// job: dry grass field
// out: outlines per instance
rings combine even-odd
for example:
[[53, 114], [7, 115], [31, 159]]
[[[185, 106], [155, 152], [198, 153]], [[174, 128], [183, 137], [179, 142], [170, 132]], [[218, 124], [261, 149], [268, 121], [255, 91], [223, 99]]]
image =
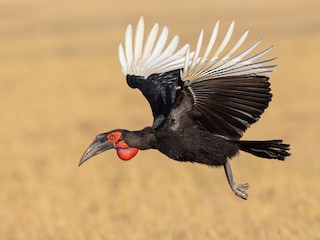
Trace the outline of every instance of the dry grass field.
[[[319, 0], [221, 1], [210, 0], [188, 1], [163, 1], [156, 3], [144, 0], [131, 1], [85, 0], [72, 1], [30, 0], [0, 0], [0, 240], [49, 239], [91, 239], [175, 240], [208, 239], [320, 239], [320, 94], [319, 64], [320, 44], [320, 4]], [[250, 182], [249, 201], [244, 201], [234, 195], [227, 184], [223, 169], [213, 169], [203, 166], [173, 161], [156, 151], [140, 151], [136, 158], [128, 162], [119, 161], [114, 150], [98, 156], [78, 168], [78, 162], [83, 152], [96, 134], [116, 128], [139, 129], [152, 123], [151, 112], [147, 103], [139, 91], [128, 88], [120, 69], [117, 54], [118, 43], [123, 41], [125, 28], [128, 23], [136, 24], [142, 14], [149, 28], [156, 21], [170, 28], [170, 37], [178, 33], [181, 37], [181, 44], [187, 42], [195, 43], [202, 27], [208, 35], [217, 19], [221, 19], [223, 33], [232, 20], [236, 20], [235, 35], [239, 37], [245, 30], [251, 29], [247, 44], [263, 37], [261, 48], [275, 45], [270, 56], [277, 56], [277, 67], [271, 77], [273, 100], [261, 120], [247, 131], [244, 139], [267, 139], [282, 138], [291, 145], [292, 156], [285, 162], [263, 160], [243, 153], [231, 162], [237, 182]]]

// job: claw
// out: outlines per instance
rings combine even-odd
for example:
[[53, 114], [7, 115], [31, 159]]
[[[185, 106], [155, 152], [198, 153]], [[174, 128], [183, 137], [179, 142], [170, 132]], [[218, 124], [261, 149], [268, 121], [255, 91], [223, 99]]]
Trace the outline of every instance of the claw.
[[247, 200], [248, 196], [248, 194], [243, 190], [247, 190], [249, 188], [249, 184], [247, 183], [243, 184], [234, 184], [234, 186], [232, 188], [233, 192], [238, 196], [245, 200]]
[[244, 183], [246, 184], [237, 184], [238, 186], [238, 188], [240, 188], [244, 190], [250, 189], [249, 188], [249, 183]]

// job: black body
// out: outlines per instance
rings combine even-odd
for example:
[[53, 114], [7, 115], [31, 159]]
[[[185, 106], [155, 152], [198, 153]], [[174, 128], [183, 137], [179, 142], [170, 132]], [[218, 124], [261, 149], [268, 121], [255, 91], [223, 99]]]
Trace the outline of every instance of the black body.
[[247, 128], [258, 120], [270, 102], [271, 98], [269, 78], [265, 76], [251, 75], [225, 77], [190, 83], [181, 81], [178, 70], [162, 74], [153, 74], [147, 79], [134, 76], [126, 76], [129, 86], [140, 89], [149, 102], [154, 116], [153, 126], [146, 128], [141, 131], [129, 132], [123, 136], [123, 140], [131, 146], [141, 149], [157, 149], [170, 158], [179, 161], [186, 161], [199, 163], [211, 166], [224, 166], [225, 171], [229, 185], [235, 194], [246, 200], [248, 196], [245, 191], [250, 186], [246, 184], [236, 184], [233, 179], [230, 161], [240, 150], [265, 158], [283, 160], [289, 155], [289, 144], [283, 144], [281, 140], [255, 141], [241, 141], [240, 139]]

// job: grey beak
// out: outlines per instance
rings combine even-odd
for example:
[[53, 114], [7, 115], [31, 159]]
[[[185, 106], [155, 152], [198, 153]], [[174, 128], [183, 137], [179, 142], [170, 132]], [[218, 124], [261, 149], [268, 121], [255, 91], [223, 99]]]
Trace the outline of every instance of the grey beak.
[[107, 141], [105, 140], [97, 139], [93, 141], [93, 142], [87, 149], [84, 153], [80, 160], [79, 165], [79, 166], [83, 164], [86, 161], [94, 156], [110, 149], [114, 148], [114, 144]]

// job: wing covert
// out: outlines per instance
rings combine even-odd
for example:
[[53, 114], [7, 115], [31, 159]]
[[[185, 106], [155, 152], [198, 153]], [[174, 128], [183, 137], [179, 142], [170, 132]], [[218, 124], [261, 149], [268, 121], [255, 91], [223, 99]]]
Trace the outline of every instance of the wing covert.
[[176, 89], [179, 79], [181, 82], [180, 75], [180, 70], [169, 71], [171, 72], [151, 74], [146, 80], [142, 77], [127, 75], [127, 81], [128, 85], [132, 88], [138, 88], [142, 93], [149, 103], [154, 117], [153, 128], [157, 128], [161, 123], [168, 115], [172, 107], [175, 102], [176, 96]]

